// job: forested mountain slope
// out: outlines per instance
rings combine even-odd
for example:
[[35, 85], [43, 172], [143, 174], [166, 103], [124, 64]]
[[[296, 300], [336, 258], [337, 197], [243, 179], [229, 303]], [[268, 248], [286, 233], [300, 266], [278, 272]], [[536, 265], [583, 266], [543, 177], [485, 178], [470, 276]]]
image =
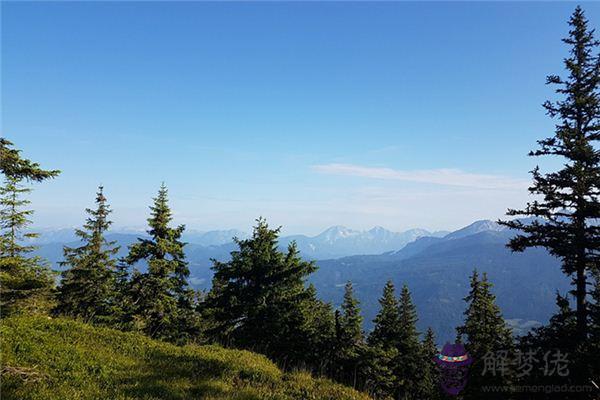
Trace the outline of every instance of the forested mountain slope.
[[361, 302], [366, 325], [368, 330], [377, 311], [381, 289], [389, 278], [398, 286], [406, 284], [411, 288], [420, 318], [419, 327], [423, 331], [429, 326], [433, 327], [440, 341], [452, 340], [455, 336], [454, 327], [461, 323], [465, 306], [463, 299], [468, 293], [468, 276], [475, 267], [482, 273], [487, 272], [504, 315], [514, 325], [516, 334], [537, 323], [545, 323], [555, 310], [554, 302], [556, 290], [564, 294], [568, 288], [568, 279], [561, 273], [558, 261], [542, 249], [533, 249], [520, 253], [512, 253], [505, 245], [512, 232], [500, 230], [484, 230], [474, 234], [450, 236], [445, 238], [421, 238], [397, 252], [383, 254], [378, 256], [357, 256], [317, 262], [320, 268], [310, 278], [323, 299], [339, 304], [343, 294], [343, 284], [349, 280], [353, 282], [358, 297]]

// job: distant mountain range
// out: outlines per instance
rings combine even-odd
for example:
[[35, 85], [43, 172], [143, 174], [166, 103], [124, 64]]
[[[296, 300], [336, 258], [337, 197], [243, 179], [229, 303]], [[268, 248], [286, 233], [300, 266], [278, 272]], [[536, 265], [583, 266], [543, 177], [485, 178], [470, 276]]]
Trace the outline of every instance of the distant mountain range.
[[[389, 251], [397, 250], [420, 237], [426, 236], [441, 237], [449, 233], [445, 231], [431, 232], [421, 229], [414, 229], [403, 232], [392, 232], [379, 226], [367, 231], [354, 230], [341, 226], [334, 226], [313, 237], [302, 235], [285, 236], [279, 239], [283, 249], [294, 240], [301, 254], [308, 259], [327, 259], [362, 254], [378, 254]], [[231, 248], [234, 236], [240, 239], [248, 238], [250, 234], [234, 229], [229, 230], [216, 230], [207, 232], [190, 230], [184, 232], [182, 240], [188, 243], [187, 247], [188, 253], [195, 255], [220, 253], [220, 247], [226, 250]], [[61, 249], [63, 244], [76, 245], [77, 239], [74, 227], [54, 230], [46, 229], [41, 231], [39, 237], [29, 242], [41, 246], [40, 252], [44, 254], [53, 263], [62, 257], [62, 253], [57, 254], [53, 251], [47, 251], [43, 248], [51, 249], [56, 248]], [[147, 234], [142, 230], [138, 231], [127, 229], [108, 233], [108, 237], [118, 241], [122, 247], [132, 243], [139, 237], [143, 237]]]
[[[420, 316], [419, 327], [422, 331], [432, 325], [441, 342], [455, 338], [454, 327], [460, 324], [464, 307], [463, 299], [468, 291], [469, 275], [474, 268], [487, 273], [494, 286], [494, 290], [505, 317], [518, 333], [545, 322], [555, 310], [554, 302], [556, 289], [564, 293], [568, 288], [568, 281], [560, 271], [559, 262], [542, 249], [532, 249], [522, 253], [512, 253], [504, 246], [514, 233], [492, 221], [479, 221], [453, 232], [430, 232], [419, 229], [398, 233], [378, 227], [365, 231], [352, 230], [341, 226], [334, 226], [313, 237], [298, 235], [282, 237], [280, 243], [284, 249], [291, 240], [295, 240], [304, 259], [316, 260], [320, 269], [309, 278], [316, 287], [321, 298], [337, 306], [341, 303], [345, 281], [352, 280], [362, 307], [366, 328], [370, 329], [379, 306], [378, 300], [386, 280], [391, 279], [398, 288], [405, 283], [409, 285]], [[236, 245], [230, 239], [234, 236], [242, 239], [248, 237], [246, 233], [234, 230], [204, 232], [190, 231], [185, 236], [187, 257], [191, 273], [190, 282], [195, 288], [208, 289], [212, 278], [211, 257], [225, 262]], [[58, 262], [62, 260], [62, 249], [65, 244], [71, 246], [77, 245], [73, 230], [44, 231], [38, 240], [39, 248], [36, 253], [49, 260], [55, 269], [60, 269]], [[121, 247], [118, 256], [126, 255], [128, 246], [144, 236], [143, 232], [108, 233], [107, 238], [116, 241]]]
[[523, 333], [532, 327], [546, 322], [555, 311], [555, 294], [557, 290], [564, 294], [569, 288], [568, 279], [562, 274], [558, 260], [551, 256], [544, 249], [531, 249], [521, 253], [512, 253], [505, 245], [514, 233], [492, 221], [479, 221], [442, 238], [424, 237], [418, 239], [399, 250], [378, 255], [345, 257], [333, 260], [322, 260], [318, 262], [319, 268], [310, 278], [322, 298], [338, 306], [342, 301], [344, 282], [352, 281], [361, 304], [366, 326], [369, 330], [379, 307], [378, 300], [386, 280], [393, 280], [398, 290], [404, 283], [409, 286], [420, 317], [418, 326], [423, 331], [429, 326], [433, 327], [441, 343], [455, 339], [455, 327], [461, 323], [465, 306], [463, 299], [469, 291], [469, 276], [475, 268], [488, 274], [504, 316], [513, 327], [516, 333]]
[[313, 237], [298, 235], [282, 237], [281, 243], [286, 244], [294, 240], [304, 258], [313, 259], [338, 258], [351, 255], [368, 254], [377, 254], [400, 249], [417, 239], [425, 236], [442, 237], [449, 233], [445, 231], [432, 232], [422, 229], [413, 229], [403, 232], [393, 232], [381, 227], [375, 227], [367, 231], [359, 231], [340, 226], [334, 226]]
[[[376, 254], [399, 249], [418, 238], [429, 235], [436, 237], [443, 236], [449, 232], [431, 232], [421, 229], [414, 229], [403, 232], [394, 232], [378, 227], [365, 231], [354, 230], [341, 226], [334, 226], [313, 237], [302, 235], [287, 236], [280, 238], [280, 246], [284, 250], [292, 241], [296, 241], [299, 250], [303, 257], [310, 260], [327, 259], [360, 254]], [[190, 230], [185, 232], [182, 238], [187, 244], [185, 250], [191, 272], [190, 283], [200, 289], [209, 289], [212, 276], [211, 259], [227, 260], [231, 251], [235, 249], [233, 238], [245, 239], [249, 237], [248, 233], [233, 229], [229, 230], [202, 231]], [[63, 246], [77, 246], [78, 240], [73, 227], [62, 229], [44, 229], [39, 232], [40, 236], [30, 242], [39, 246], [35, 253], [50, 261], [54, 269], [61, 270], [59, 263], [63, 258]], [[116, 241], [121, 248], [117, 255], [120, 257], [126, 255], [128, 246], [136, 242], [138, 237], [146, 237], [144, 230], [123, 229], [116, 232], [107, 233], [107, 240]]]
[[245, 239], [249, 237], [249, 234], [235, 229], [228, 230], [215, 230], [206, 232], [191, 230], [186, 230], [183, 235], [182, 240], [188, 243], [204, 246], [220, 246], [228, 243], [232, 243], [234, 237], [241, 239]]

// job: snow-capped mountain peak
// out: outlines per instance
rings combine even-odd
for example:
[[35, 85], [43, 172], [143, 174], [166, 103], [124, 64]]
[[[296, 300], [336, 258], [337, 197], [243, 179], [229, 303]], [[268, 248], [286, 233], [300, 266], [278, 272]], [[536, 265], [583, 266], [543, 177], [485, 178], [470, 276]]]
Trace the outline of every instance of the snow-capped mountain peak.
[[497, 222], [489, 220], [479, 220], [463, 228], [453, 232], [447, 235], [444, 239], [456, 239], [486, 231], [502, 232], [507, 230], [508, 228], [497, 223]]
[[350, 237], [359, 235], [361, 232], [353, 230], [343, 226], [332, 226], [317, 236], [318, 239], [323, 240], [327, 242], [334, 242], [339, 240], [348, 238]]

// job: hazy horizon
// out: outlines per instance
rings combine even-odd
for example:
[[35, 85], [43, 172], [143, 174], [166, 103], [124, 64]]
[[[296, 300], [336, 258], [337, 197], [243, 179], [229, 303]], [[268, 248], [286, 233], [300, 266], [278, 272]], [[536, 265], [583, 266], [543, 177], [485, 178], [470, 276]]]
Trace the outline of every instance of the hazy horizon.
[[[355, 232], [367, 232], [376, 228], [382, 228], [388, 231], [396, 233], [402, 233], [413, 230], [424, 230], [431, 233], [446, 232], [451, 232], [455, 230], [463, 228], [470, 224], [453, 229], [449, 229], [433, 230], [417, 226], [406, 229], [396, 230], [379, 225], [375, 225], [367, 228], [356, 228], [350, 225], [342, 224], [337, 224], [321, 227], [317, 227], [315, 231], [305, 232], [288, 231], [283, 225], [281, 231], [283, 236], [294, 235], [316, 236], [330, 229], [337, 227], [342, 227]], [[252, 232], [253, 225], [245, 228], [231, 227], [218, 227], [214, 229], [207, 229], [190, 227], [186, 225], [186, 233], [200, 233], [198, 234], [213, 232], [238, 231], [247, 234]], [[144, 232], [149, 229], [146, 225], [132, 226], [121, 226], [113, 224], [108, 230], [108, 233], [133, 233]], [[34, 224], [30, 230], [40, 232], [39, 233], [63, 230], [69, 230], [81, 228], [81, 224], [77, 225], [70, 225], [42, 226]], [[266, 222], [275, 227], [278, 225]]]

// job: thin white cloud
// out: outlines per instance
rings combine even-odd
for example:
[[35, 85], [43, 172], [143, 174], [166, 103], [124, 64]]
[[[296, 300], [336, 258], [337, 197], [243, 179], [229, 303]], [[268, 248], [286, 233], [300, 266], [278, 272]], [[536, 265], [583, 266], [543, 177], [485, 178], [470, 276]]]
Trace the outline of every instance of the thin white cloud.
[[332, 164], [315, 165], [310, 168], [319, 173], [334, 175], [352, 176], [372, 179], [387, 180], [392, 180], [440, 185], [466, 187], [482, 189], [526, 189], [530, 181], [496, 175], [476, 174], [462, 171], [458, 169], [403, 170], [381, 167], [371, 167], [351, 164], [331, 163]]

